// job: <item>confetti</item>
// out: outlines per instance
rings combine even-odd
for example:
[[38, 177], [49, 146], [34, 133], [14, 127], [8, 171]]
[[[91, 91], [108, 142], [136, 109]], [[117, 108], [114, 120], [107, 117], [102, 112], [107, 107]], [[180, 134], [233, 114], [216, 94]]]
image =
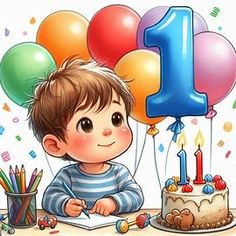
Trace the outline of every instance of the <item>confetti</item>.
[[234, 109], [236, 109], [236, 100], [235, 100], [232, 107]]
[[10, 158], [11, 160], [10, 155], [8, 151], [6, 151], [2, 153], [1, 156], [4, 162], [6, 162], [10, 160]]
[[227, 158], [230, 156], [231, 152], [230, 150], [226, 152], [228, 153], [225, 154], [226, 159]]
[[15, 138], [19, 141], [21, 141], [21, 138], [18, 134]]
[[8, 37], [10, 33], [10, 30], [6, 28], [5, 29], [5, 36]]
[[0, 126], [0, 135], [2, 135], [5, 129], [3, 126]]
[[30, 24], [32, 24], [32, 25], [36, 23], [36, 21], [35, 17], [32, 17], [30, 20]]
[[8, 112], [10, 112], [10, 109], [7, 103], [4, 103], [3, 108], [2, 109]]
[[222, 147], [224, 145], [224, 141], [223, 140], [219, 140], [218, 144], [216, 144], [220, 147]]
[[55, 231], [50, 231], [49, 234], [55, 234], [61, 232], [58, 230], [53, 230]]
[[14, 123], [18, 123], [19, 122], [19, 118], [18, 117], [14, 117], [13, 120]]
[[220, 10], [218, 7], [214, 7], [211, 13], [209, 14], [214, 17], [215, 17], [219, 14]]
[[158, 148], [160, 152], [164, 152], [164, 148], [163, 144], [160, 144]]
[[195, 118], [191, 120], [191, 122], [193, 125], [197, 125], [198, 121], [198, 120], [199, 119]]
[[231, 132], [233, 127], [232, 128], [232, 123], [230, 122], [225, 122], [223, 126], [224, 131], [227, 132]]
[[32, 158], [36, 158], [37, 156], [35, 152], [36, 151], [31, 150], [29, 153], [29, 154]]
[[218, 31], [221, 31], [222, 30], [222, 26], [219, 26], [218, 29]]
[[25, 36], [29, 33], [27, 31], [23, 31], [22, 35], [23, 34]]

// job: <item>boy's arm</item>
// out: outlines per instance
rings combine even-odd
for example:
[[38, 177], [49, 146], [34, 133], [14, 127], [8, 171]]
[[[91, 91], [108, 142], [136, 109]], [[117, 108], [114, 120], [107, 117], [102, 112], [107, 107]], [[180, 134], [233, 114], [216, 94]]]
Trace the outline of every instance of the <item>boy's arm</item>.
[[71, 198], [68, 194], [64, 189], [61, 183], [64, 181], [64, 183], [65, 181], [70, 188], [71, 186], [71, 182], [69, 172], [68, 170], [64, 168], [65, 169], [60, 170], [48, 187], [46, 189], [43, 196], [42, 202], [42, 206], [44, 210], [52, 214], [63, 216], [67, 216], [67, 215], [64, 210], [65, 209], [65, 205], [70, 198]]
[[121, 213], [137, 211], [141, 208], [142, 204], [143, 206], [144, 199], [142, 191], [140, 187], [135, 181], [127, 168], [121, 165], [120, 165], [117, 177], [117, 181], [119, 192], [106, 197], [110, 197], [112, 198], [116, 201], [117, 205], [117, 209], [115, 213]]

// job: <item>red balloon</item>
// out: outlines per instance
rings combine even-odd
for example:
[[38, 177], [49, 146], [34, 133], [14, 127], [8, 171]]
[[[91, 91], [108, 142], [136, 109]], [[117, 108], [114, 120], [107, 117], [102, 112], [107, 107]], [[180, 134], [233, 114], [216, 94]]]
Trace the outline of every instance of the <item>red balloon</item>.
[[123, 56], [129, 52], [137, 49], [136, 35], [139, 22], [141, 18], [135, 11], [130, 8], [126, 6], [120, 5], [111, 5], [101, 9], [95, 14], [91, 20], [88, 28], [88, 32], [87, 39], [89, 51], [92, 57], [99, 63], [113, 69], [117, 61]]

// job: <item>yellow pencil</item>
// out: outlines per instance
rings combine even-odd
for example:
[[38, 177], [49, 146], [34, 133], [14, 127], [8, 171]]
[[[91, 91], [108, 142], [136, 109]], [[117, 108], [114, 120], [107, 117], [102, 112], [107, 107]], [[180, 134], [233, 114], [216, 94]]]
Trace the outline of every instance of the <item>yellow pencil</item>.
[[21, 193], [25, 193], [26, 191], [26, 175], [24, 165], [22, 165], [20, 173], [20, 177], [21, 187]]
[[9, 192], [9, 190], [7, 186], [1, 177], [0, 178], [0, 185], [2, 185], [2, 186], [6, 192]]

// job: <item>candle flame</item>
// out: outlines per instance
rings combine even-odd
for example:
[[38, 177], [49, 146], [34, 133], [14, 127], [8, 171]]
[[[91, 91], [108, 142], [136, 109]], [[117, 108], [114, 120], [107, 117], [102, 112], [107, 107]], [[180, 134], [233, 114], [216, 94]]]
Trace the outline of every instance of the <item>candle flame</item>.
[[183, 131], [180, 136], [177, 142], [178, 146], [181, 147], [185, 146], [187, 142], [186, 143], [186, 139], [184, 131]]
[[195, 139], [195, 145], [198, 147], [202, 147], [204, 144], [204, 140], [201, 130], [199, 130], [197, 135]]

